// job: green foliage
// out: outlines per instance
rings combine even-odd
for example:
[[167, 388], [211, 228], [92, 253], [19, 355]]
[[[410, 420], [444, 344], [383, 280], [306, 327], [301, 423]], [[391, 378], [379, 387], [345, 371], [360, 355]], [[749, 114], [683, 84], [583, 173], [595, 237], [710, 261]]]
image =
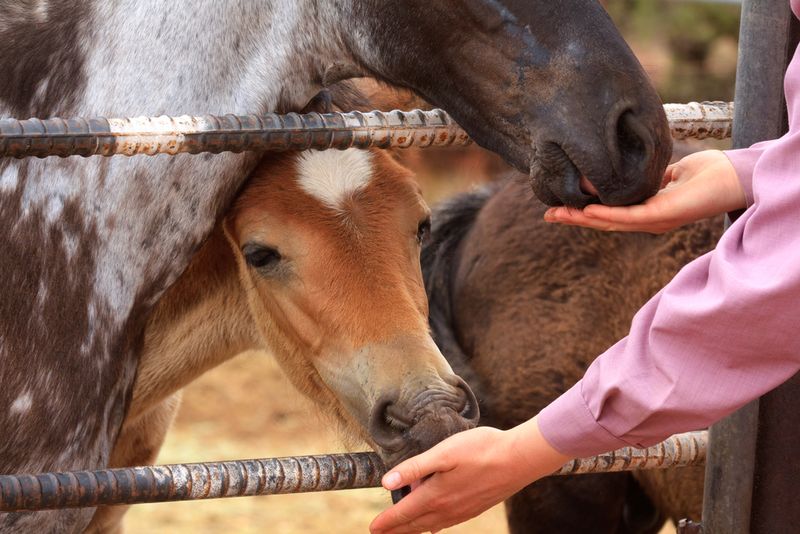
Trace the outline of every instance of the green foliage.
[[666, 48], [671, 61], [670, 72], [662, 78], [659, 89], [664, 100], [674, 102], [693, 100], [728, 100], [733, 98], [734, 75], [732, 50], [738, 35], [740, 9], [738, 5], [669, 0], [608, 0], [608, 10], [626, 37], [636, 48], [637, 44], [649, 47], [658, 46]]

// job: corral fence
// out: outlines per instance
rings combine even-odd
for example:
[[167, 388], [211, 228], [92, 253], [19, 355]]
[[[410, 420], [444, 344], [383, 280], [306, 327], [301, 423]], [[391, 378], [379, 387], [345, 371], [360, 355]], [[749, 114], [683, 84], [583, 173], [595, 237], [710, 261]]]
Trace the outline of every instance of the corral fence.
[[[256, 150], [291, 150], [343, 148], [437, 147], [468, 144], [470, 139], [444, 111], [433, 111], [308, 114], [249, 116], [164, 117], [123, 119], [0, 119], [0, 157], [145, 155]], [[628, 448], [595, 457], [570, 462], [555, 474], [562, 475], [676, 467], [706, 463], [706, 478], [702, 524], [682, 522], [678, 531], [712, 534], [780, 533], [800, 530], [800, 454], [800, 374], [706, 432], [681, 434], [646, 450]], [[0, 512], [106, 505], [377, 487], [386, 468], [375, 453], [348, 454], [154, 466], [59, 473], [0, 475]], [[735, 105], [724, 103], [669, 104], [665, 106], [674, 137], [723, 138], [733, 135], [734, 147], [745, 147], [761, 140], [777, 138], [787, 130], [785, 103], [782, 97], [782, 77], [800, 36], [800, 26], [790, 13], [788, 0], [743, 0]]]
[[[319, 149], [436, 147], [461, 146], [471, 143], [468, 135], [443, 110], [413, 111], [246, 115], [236, 116], [40, 119], [0, 119], [0, 157], [92, 156], [182, 154]], [[0, 511], [30, 511], [61, 508], [144, 503], [378, 487], [386, 468], [376, 453], [354, 453], [341, 455], [308, 456], [51, 473], [0, 475]], [[670, 468], [704, 464], [707, 453], [707, 431], [676, 435], [648, 449], [624, 448], [604, 455], [572, 461], [553, 475], [567, 475]], [[731, 137], [734, 104], [722, 102], [687, 103], [666, 105], [665, 110], [674, 139]]]

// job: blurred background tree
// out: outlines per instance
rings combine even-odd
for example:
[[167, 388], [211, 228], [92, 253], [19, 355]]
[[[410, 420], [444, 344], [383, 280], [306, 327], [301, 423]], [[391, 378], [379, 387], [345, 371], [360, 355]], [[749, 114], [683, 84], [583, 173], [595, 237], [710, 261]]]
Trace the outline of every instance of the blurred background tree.
[[733, 100], [736, 63], [740, 5], [735, 1], [645, 0], [605, 0], [604, 4], [652, 78], [665, 102], [683, 102], [705, 100]]

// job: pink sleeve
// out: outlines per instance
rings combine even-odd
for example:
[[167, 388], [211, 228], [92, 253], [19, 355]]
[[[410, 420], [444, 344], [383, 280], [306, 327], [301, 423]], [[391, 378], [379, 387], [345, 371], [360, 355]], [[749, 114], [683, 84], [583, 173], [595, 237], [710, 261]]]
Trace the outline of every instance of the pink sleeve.
[[648, 446], [674, 433], [704, 428], [794, 375], [800, 368], [800, 205], [800, 184], [795, 169], [800, 168], [800, 133], [774, 156], [766, 152], [753, 175], [757, 201], [725, 233], [716, 249], [686, 266], [673, 280], [635, 315], [629, 335], [594, 361], [581, 381], [540, 413], [539, 424], [544, 437], [560, 452], [575, 456], [591, 455], [627, 445]]
[[727, 152], [748, 191], [749, 207], [725, 233], [714, 250], [685, 266], [673, 280], [641, 309], [634, 318], [628, 335], [594, 361], [581, 381], [540, 413], [538, 421], [544, 437], [560, 452], [574, 456], [588, 456], [627, 445], [648, 446], [674, 433], [704, 428], [788, 379], [800, 370], [800, 140], [800, 61], [793, 61], [787, 73], [786, 88], [791, 131], [783, 137], [745, 150]]
[[723, 151], [731, 162], [735, 169], [746, 196], [747, 207], [753, 204], [752, 176], [754, 168], [763, 151], [775, 141], [771, 140], [755, 144], [749, 148]]

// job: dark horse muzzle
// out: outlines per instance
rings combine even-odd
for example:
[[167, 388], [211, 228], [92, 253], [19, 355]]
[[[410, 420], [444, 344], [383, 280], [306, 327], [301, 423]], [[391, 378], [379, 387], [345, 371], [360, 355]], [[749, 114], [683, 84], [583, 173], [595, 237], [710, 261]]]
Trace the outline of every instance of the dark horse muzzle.
[[[358, 14], [367, 25], [379, 12], [390, 17], [382, 31], [420, 30], [404, 42], [404, 55], [377, 63], [374, 74], [396, 84], [413, 88], [428, 101], [448, 111], [477, 143], [498, 153], [522, 172], [530, 173], [533, 190], [544, 203], [582, 207], [592, 202], [620, 205], [640, 202], [657, 191], [672, 148], [671, 138], [662, 104], [637, 60], [597, 0], [413, 0], [390, 2], [373, 0], [359, 3]], [[392, 55], [387, 43], [371, 42], [370, 57]], [[425, 57], [426, 62], [412, 62], [412, 58]], [[447, 84], [436, 83], [445, 76]], [[444, 20], [448, 31], [441, 31]]]

